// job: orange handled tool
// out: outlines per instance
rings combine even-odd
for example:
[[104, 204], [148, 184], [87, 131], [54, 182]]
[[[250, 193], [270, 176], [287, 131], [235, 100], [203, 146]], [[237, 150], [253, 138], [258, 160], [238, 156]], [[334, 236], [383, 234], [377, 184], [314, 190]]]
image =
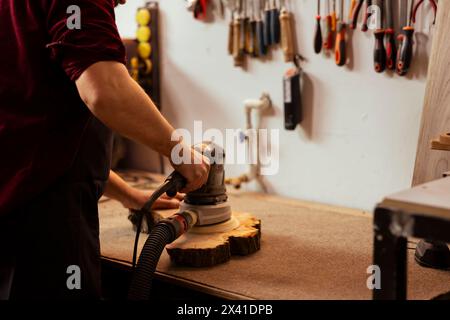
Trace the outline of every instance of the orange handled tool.
[[337, 27], [337, 23], [336, 6], [336, 0], [332, 0], [332, 4], [331, 20], [331, 24], [332, 28], [331, 28], [333, 32], [336, 32]]
[[340, 0], [340, 19], [337, 28], [337, 33], [335, 45], [335, 61], [338, 66], [344, 66], [346, 63], [346, 31], [347, 27], [345, 22], [344, 13], [344, 0]]
[[359, 15], [364, 2], [364, 0], [359, 0], [354, 6], [352, 9], [351, 14], [351, 21], [350, 28], [352, 29], [356, 29], [357, 24]]
[[349, 13], [349, 19], [352, 19], [353, 17], [353, 13], [357, 5], [357, 0], [352, 0], [351, 3]]
[[327, 10], [327, 15], [325, 19], [326, 27], [326, 32], [325, 37], [323, 43], [323, 48], [327, 50], [328, 50], [332, 49], [333, 45], [333, 36], [334, 36], [332, 28], [332, 16], [330, 10], [330, 0], [327, 0], [326, 4]]

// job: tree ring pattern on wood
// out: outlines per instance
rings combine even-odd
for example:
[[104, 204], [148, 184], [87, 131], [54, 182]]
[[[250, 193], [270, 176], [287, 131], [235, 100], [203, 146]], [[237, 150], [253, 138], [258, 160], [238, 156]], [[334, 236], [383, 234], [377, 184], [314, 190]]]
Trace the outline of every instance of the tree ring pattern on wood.
[[199, 267], [209, 267], [229, 261], [233, 255], [244, 256], [254, 253], [260, 249], [261, 231], [261, 221], [251, 214], [247, 213], [234, 212], [233, 214], [240, 224], [239, 228], [226, 232], [220, 233], [203, 234], [187, 233], [166, 247], [166, 249], [173, 263], [180, 266]]

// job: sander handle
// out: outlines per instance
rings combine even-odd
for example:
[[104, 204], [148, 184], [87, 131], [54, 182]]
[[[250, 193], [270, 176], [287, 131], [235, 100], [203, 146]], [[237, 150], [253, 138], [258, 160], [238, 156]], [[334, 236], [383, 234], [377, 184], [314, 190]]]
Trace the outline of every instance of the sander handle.
[[187, 182], [186, 178], [176, 171], [173, 171], [167, 178], [164, 182], [169, 183], [170, 187], [169, 188], [166, 192], [167, 196], [171, 197], [172, 198], [176, 196], [178, 192], [184, 188], [186, 186]]

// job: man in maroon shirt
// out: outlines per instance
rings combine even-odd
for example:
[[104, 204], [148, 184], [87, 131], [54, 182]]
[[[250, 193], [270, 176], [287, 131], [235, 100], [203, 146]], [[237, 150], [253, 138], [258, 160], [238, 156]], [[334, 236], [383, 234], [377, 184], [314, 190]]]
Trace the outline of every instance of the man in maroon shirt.
[[[122, 202], [125, 207], [140, 208], [149, 195], [130, 187], [109, 169], [111, 136], [109, 128], [144, 144], [168, 157], [177, 142], [171, 141], [173, 129], [142, 90], [130, 77], [124, 65], [125, 52], [115, 24], [114, 7], [118, 0], [0, 0], [0, 145], [1, 149], [0, 170], [0, 299], [41, 298], [100, 298], [99, 241], [97, 201], [103, 193]], [[188, 184], [185, 191], [197, 189], [206, 181], [209, 166], [205, 157], [188, 148], [199, 164], [183, 164], [174, 167], [187, 178]], [[67, 271], [70, 266], [78, 266], [81, 272], [81, 289], [70, 290], [67, 285]], [[68, 7], [76, 5], [81, 9], [81, 29], [68, 28]], [[161, 202], [162, 206], [175, 204]]]

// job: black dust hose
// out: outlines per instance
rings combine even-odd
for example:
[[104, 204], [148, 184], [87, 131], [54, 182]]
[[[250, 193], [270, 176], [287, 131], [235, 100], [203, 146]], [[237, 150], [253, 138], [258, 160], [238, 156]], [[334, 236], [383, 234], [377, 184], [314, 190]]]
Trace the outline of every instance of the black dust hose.
[[180, 174], [175, 171], [169, 175], [163, 184], [155, 190], [149, 199], [144, 205], [142, 209], [134, 212], [138, 214], [138, 220], [136, 228], [136, 232], [133, 251], [132, 265], [134, 269], [136, 267], [137, 253], [138, 244], [142, 226], [144, 216], [146, 212], [150, 212], [153, 205], [159, 197], [161, 197], [165, 192], [170, 197], [175, 197], [178, 192], [186, 185], [186, 181], [184, 177]]
[[128, 296], [128, 300], [149, 300], [150, 296], [153, 277], [161, 255], [166, 245], [172, 242], [186, 232], [195, 225], [197, 221], [197, 217], [196, 213], [187, 210], [176, 214], [167, 219], [162, 220], [156, 224], [154, 228], [151, 231], [145, 243], [139, 258], [133, 277]]
[[167, 219], [162, 220], [153, 227], [145, 243], [136, 266], [137, 249], [144, 215], [144, 213], [150, 211], [154, 203], [159, 197], [165, 193], [172, 197], [181, 189], [185, 186], [186, 182], [185, 178], [175, 171], [166, 180], [153, 194], [141, 210], [137, 225], [133, 253], [133, 268], [135, 269], [128, 296], [129, 300], [148, 300], [150, 296], [152, 280], [160, 257], [166, 245], [172, 242], [184, 233], [188, 231], [197, 221], [197, 217], [195, 213], [188, 211], [178, 213]]
[[154, 192], [150, 198], [141, 210], [137, 212], [138, 216], [138, 220], [136, 228], [136, 232], [133, 251], [132, 265], [134, 269], [136, 266], [137, 254], [140, 232], [141, 234], [142, 225], [145, 213], [146, 212], [150, 212], [151, 209], [156, 200], [170, 189], [171, 189], [171, 185], [170, 181], [166, 180], [163, 185], [162, 185], [156, 190]]
[[167, 225], [163, 224], [157, 224], [150, 233], [140, 255], [137, 267], [136, 267], [128, 295], [128, 300], [149, 300], [150, 296], [153, 277], [162, 252], [167, 244], [173, 241], [173, 233]]

